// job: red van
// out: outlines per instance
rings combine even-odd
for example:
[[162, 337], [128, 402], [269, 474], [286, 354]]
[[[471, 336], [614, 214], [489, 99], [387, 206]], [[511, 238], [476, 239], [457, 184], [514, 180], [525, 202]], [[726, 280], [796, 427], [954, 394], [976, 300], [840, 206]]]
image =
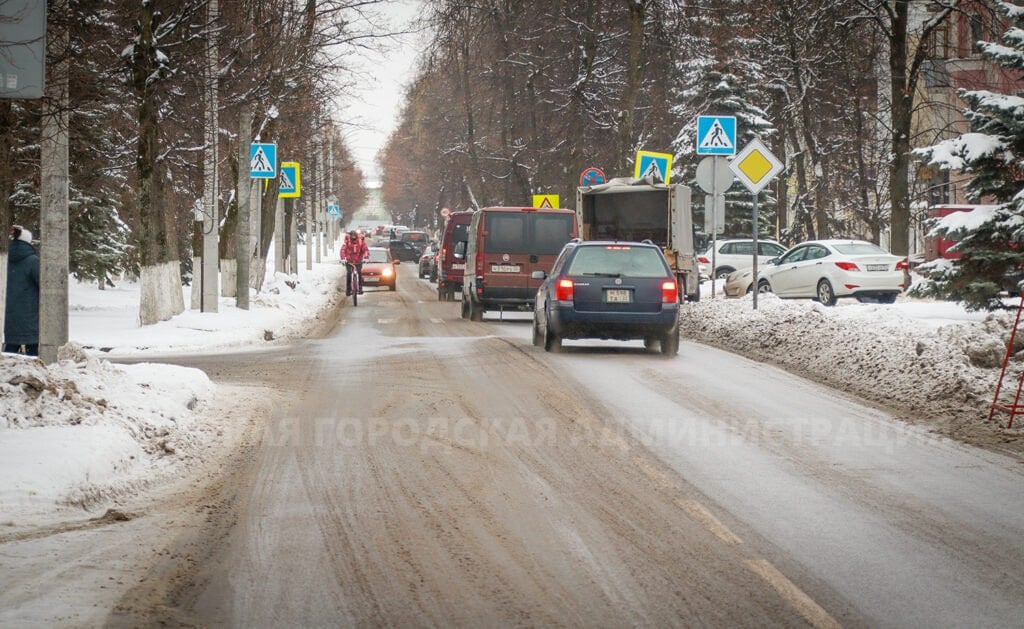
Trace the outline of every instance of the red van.
[[466, 266], [466, 253], [468, 228], [474, 212], [470, 211], [452, 212], [447, 218], [440, 242], [440, 250], [438, 255], [437, 274], [438, 301], [454, 301], [456, 290], [461, 292], [463, 285], [463, 277]]
[[576, 213], [570, 210], [526, 207], [488, 207], [474, 212], [468, 230], [466, 260], [468, 264], [464, 278], [462, 317], [480, 322], [485, 311], [505, 308], [532, 309], [541, 280], [530, 278], [533, 271], [550, 271], [557, 256], [567, 242], [578, 235]]

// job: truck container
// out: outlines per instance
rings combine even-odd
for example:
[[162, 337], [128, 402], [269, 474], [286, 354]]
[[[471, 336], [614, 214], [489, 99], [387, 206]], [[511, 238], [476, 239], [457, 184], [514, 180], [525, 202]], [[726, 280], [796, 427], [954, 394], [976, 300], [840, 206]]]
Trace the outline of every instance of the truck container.
[[698, 301], [700, 295], [698, 266], [691, 207], [691, 189], [686, 185], [656, 183], [652, 178], [617, 178], [596, 186], [577, 187], [576, 211], [580, 237], [585, 240], [609, 240], [640, 241], [649, 240], [662, 248], [678, 280], [680, 300]]

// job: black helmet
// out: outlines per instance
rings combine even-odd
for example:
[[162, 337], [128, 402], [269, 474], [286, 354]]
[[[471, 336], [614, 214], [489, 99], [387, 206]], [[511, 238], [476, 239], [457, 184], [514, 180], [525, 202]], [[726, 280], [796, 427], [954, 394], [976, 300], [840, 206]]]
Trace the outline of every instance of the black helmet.
[[356, 230], [351, 230], [349, 233], [349, 238], [352, 239], [357, 239], [357, 234]]

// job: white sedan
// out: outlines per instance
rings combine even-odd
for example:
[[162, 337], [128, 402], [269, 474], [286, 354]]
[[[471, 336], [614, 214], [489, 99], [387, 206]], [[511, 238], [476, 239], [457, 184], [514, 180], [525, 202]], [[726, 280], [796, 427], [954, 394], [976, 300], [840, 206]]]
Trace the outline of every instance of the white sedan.
[[831, 307], [839, 297], [854, 297], [861, 301], [876, 300], [882, 303], [893, 303], [904, 288], [905, 259], [887, 252], [875, 244], [860, 240], [821, 240], [804, 242], [792, 248], [779, 258], [764, 267], [759, 274], [758, 287], [759, 292], [772, 292], [782, 298], [811, 298]]

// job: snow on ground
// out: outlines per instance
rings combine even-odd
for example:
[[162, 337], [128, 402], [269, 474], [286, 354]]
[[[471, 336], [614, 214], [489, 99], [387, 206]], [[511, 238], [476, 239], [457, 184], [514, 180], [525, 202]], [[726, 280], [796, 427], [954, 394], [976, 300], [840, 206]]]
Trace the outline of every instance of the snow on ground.
[[[859, 303], [853, 300], [842, 300], [833, 308], [808, 300], [782, 300], [771, 294], [758, 296], [758, 309], [754, 311], [751, 294], [739, 299], [707, 298], [683, 308], [682, 337], [727, 349], [755, 359], [765, 361], [897, 411], [900, 416], [912, 422], [928, 424], [940, 432], [991, 445], [1003, 442], [1020, 442], [1022, 418], [1016, 420], [1013, 432], [983, 425], [988, 416], [1016, 311], [992, 312], [968, 312], [958, 304], [900, 297], [895, 305]], [[1022, 364], [1016, 358], [1002, 390], [1013, 393]], [[1006, 414], [996, 415], [1004, 425]]]
[[[71, 345], [59, 363], [45, 367], [34, 359], [0, 354], [0, 472], [5, 480], [0, 490], [0, 525], [8, 531], [78, 517], [92, 517], [113, 504], [200, 461], [221, 430], [204, 413], [216, 396], [216, 387], [201, 371], [151, 363], [113, 365], [104, 358], [116, 355], [139, 357], [261, 347], [301, 335], [340, 295], [343, 266], [327, 261], [295, 276], [272, 276], [245, 312], [234, 307], [234, 299], [220, 299], [218, 314], [188, 311], [168, 321], [145, 327], [137, 326], [138, 286], [126, 281], [104, 291], [72, 282], [70, 324]], [[741, 299], [707, 298], [683, 308], [682, 336], [772, 363], [850, 393], [901, 411], [904, 417], [983, 445], [1021, 441], [1021, 431], [978, 430], [987, 415], [1014, 313], [969, 313], [956, 304], [900, 298], [895, 305], [874, 305], [845, 300], [830, 309], [808, 300], [784, 301], [770, 295], [760, 297], [758, 311], [753, 310], [750, 296]]]
[[[137, 324], [139, 286], [127, 281], [105, 290], [70, 280], [69, 344], [56, 364], [44, 367], [37, 359], [0, 353], [0, 476], [0, 536], [27, 527], [96, 515], [117, 501], [170, 478], [199, 462], [222, 433], [213, 418], [203, 416], [216, 394], [216, 386], [199, 370], [154, 363], [114, 365], [105, 358], [113, 355], [154, 356], [177, 352], [200, 353], [258, 347], [302, 335], [338, 296], [343, 267], [334, 261], [316, 265], [308, 272], [300, 261], [300, 274], [269, 276], [261, 292], [251, 294], [249, 311], [236, 309], [233, 298], [221, 298], [217, 314], [189, 310], [160, 324], [142, 327]], [[191, 300], [185, 287], [185, 304]]]

